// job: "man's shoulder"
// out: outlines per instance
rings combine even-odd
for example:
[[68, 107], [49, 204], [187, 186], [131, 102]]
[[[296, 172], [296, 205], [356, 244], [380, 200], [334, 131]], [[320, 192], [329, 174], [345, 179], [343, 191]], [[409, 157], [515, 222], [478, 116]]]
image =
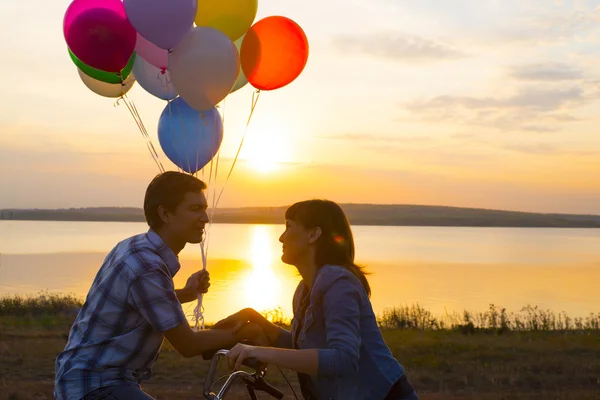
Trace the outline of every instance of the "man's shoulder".
[[146, 233], [141, 233], [125, 239], [118, 243], [113, 250], [114, 256], [111, 262], [123, 265], [129, 269], [132, 274], [136, 276], [153, 270], [160, 269], [164, 262], [154, 245], [149, 241]]

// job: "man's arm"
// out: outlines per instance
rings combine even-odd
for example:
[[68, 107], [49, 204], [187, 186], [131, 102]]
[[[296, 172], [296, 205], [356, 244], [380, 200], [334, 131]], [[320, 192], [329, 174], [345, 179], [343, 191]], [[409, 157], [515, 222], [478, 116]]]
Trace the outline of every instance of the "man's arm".
[[184, 288], [180, 289], [176, 289], [175, 291], [178, 301], [182, 304], [186, 303], [191, 302], [197, 299], [197, 293], [194, 293], [190, 292], [187, 288]]
[[170, 330], [164, 332], [164, 336], [183, 357], [188, 358], [200, 355], [205, 352], [217, 350], [225, 348], [230, 348], [240, 341], [249, 340], [256, 343], [265, 342], [262, 331], [258, 325], [250, 323], [246, 325], [236, 333], [231, 329], [214, 329], [195, 332], [190, 327], [189, 323], [185, 322]]
[[233, 329], [217, 329], [194, 332], [191, 328], [183, 312], [180, 301], [187, 300], [189, 296], [196, 298], [199, 290], [206, 289], [208, 285], [201, 287], [197, 274], [192, 275], [184, 289], [177, 291], [173, 289], [173, 280], [161, 269], [159, 270], [152, 270], [138, 276], [132, 283], [130, 290], [130, 303], [149, 323], [155, 331], [161, 332], [179, 353], [186, 357], [196, 356], [206, 351], [217, 350], [221, 348], [228, 348], [245, 339], [250, 339], [257, 344], [265, 344], [267, 339], [259, 340], [263, 332], [257, 324], [247, 324], [235, 334]]

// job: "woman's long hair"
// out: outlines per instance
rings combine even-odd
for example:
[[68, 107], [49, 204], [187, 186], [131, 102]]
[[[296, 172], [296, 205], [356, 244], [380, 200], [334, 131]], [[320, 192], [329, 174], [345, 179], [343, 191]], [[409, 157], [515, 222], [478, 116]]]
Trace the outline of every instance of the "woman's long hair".
[[340, 206], [334, 202], [327, 200], [308, 200], [293, 204], [286, 210], [285, 219], [294, 221], [307, 229], [320, 228], [322, 233], [316, 243], [316, 265], [320, 268], [327, 264], [342, 266], [354, 274], [360, 281], [369, 297], [371, 292], [364, 268], [354, 263], [355, 249], [353, 235], [347, 218]]

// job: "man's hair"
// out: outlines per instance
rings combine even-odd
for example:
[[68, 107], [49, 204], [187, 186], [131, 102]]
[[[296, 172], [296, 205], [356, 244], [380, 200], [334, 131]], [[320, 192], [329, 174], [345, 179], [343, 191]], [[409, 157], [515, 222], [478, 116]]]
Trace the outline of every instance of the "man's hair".
[[175, 171], [168, 171], [158, 175], [152, 180], [147, 188], [144, 201], [144, 210], [145, 218], [150, 228], [155, 229], [159, 228], [164, 224], [158, 213], [158, 209], [161, 205], [170, 211], [174, 211], [177, 207], [184, 199], [186, 193], [191, 192], [201, 192], [207, 188], [206, 184], [194, 176]]

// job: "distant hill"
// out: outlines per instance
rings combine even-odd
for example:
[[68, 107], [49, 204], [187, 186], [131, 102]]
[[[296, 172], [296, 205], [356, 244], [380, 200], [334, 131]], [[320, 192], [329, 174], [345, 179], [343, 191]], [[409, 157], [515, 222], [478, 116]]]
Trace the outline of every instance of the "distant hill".
[[[437, 206], [404, 205], [341, 204], [352, 225], [407, 226], [459, 226], [482, 227], [571, 227], [600, 228], [600, 216], [594, 215], [559, 214], [547, 214], [481, 209]], [[0, 220], [80, 221], [99, 221], [144, 222], [143, 210], [138, 208], [99, 207], [97, 208], [48, 209], [10, 209], [0, 210]], [[262, 224], [284, 224], [284, 214], [286, 207], [248, 207], [246, 208], [223, 208], [215, 210], [212, 222], [219, 223]]]

